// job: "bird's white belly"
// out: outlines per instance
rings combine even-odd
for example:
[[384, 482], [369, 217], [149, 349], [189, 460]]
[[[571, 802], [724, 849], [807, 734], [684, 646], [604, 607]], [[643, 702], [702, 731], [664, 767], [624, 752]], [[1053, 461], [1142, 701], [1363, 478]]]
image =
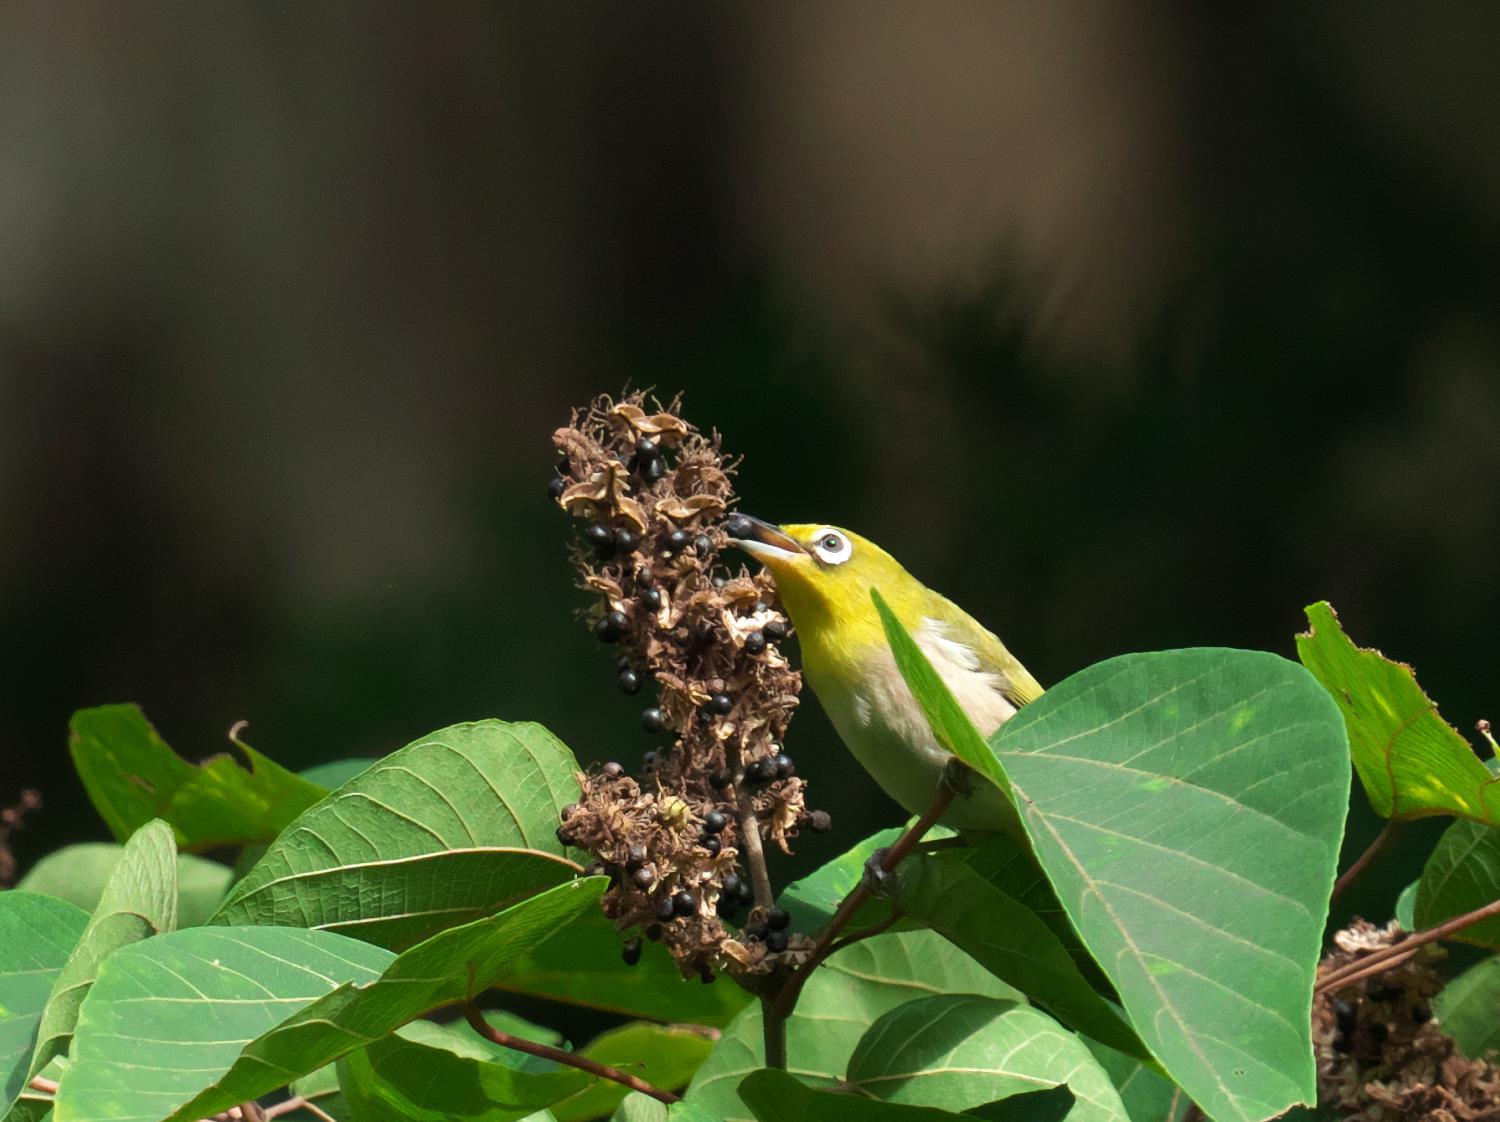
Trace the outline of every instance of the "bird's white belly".
[[[863, 667], [855, 691], [820, 692], [816, 678], [811, 681], [839, 734], [863, 766], [888, 795], [912, 815], [927, 810], [937, 793], [950, 755], [937, 741], [922, 711], [900, 675], [888, 647], [872, 652], [870, 663]], [[1017, 711], [996, 688], [996, 678], [955, 660], [946, 639], [917, 632], [916, 639], [961, 706], [986, 736]], [[942, 822], [956, 829], [1008, 830], [1016, 821], [1014, 809], [1002, 793], [987, 782], [976, 781], [971, 791], [957, 797]]]

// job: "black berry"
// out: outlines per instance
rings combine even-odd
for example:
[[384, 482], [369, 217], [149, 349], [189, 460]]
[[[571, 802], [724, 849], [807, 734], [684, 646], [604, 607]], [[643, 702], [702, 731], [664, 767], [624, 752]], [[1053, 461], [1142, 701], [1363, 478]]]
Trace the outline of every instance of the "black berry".
[[717, 856], [721, 848], [721, 842], [717, 837], [710, 834], [703, 834], [699, 839], [697, 844], [706, 850], [712, 856]]
[[757, 631], [746, 636], [744, 643], [744, 650], [751, 655], [758, 655], [766, 649], [767, 641], [763, 632]]
[[668, 535], [666, 543], [669, 550], [675, 553], [684, 551], [692, 538], [684, 529], [678, 529], [673, 531]]
[[716, 912], [720, 918], [731, 919], [738, 912], [740, 905], [738, 897], [722, 889], [716, 903]]
[[643, 594], [642, 599], [643, 603], [649, 608], [654, 611], [658, 610], [661, 606], [663, 601], [661, 591], [656, 588], [650, 588]]
[[706, 535], [698, 535], [694, 540], [693, 544], [695, 552], [701, 556], [705, 556], [711, 552], [713, 547], [712, 540]]
[[1365, 994], [1370, 1001], [1381, 1003], [1390, 1003], [1395, 1001], [1401, 996], [1402, 992], [1400, 988], [1392, 986], [1371, 987]]
[[790, 924], [790, 916], [786, 911], [778, 907], [773, 907], [767, 914], [766, 921], [768, 928], [773, 931], [785, 930]]
[[624, 773], [624, 769], [622, 765], [617, 762], [611, 761], [605, 763], [602, 768], [602, 772], [605, 777], [612, 779], [620, 778]]
[[642, 761], [644, 769], [649, 770], [654, 769], [657, 763], [659, 757], [657, 752], [653, 751], [646, 751], [643, 755]]
[[1432, 1018], [1432, 1012], [1429, 1006], [1422, 1005], [1418, 1005], [1413, 1007], [1410, 1013], [1410, 1017], [1414, 1024], [1421, 1025], [1426, 1023]]
[[573, 844], [572, 836], [564, 829], [566, 828], [559, 826], [555, 832], [558, 842], [565, 846], [569, 846]]
[[642, 469], [642, 475], [648, 483], [653, 483], [659, 480], [665, 475], [666, 469], [665, 459], [659, 456], [646, 461]]
[[703, 817], [703, 828], [705, 832], [712, 834], [720, 833], [727, 824], [727, 816], [721, 811], [717, 809], [710, 809]]
[[777, 777], [782, 779], [789, 778], [795, 775], [795, 765], [788, 755], [783, 753], [777, 755], [774, 761], [775, 773]]
[[728, 787], [732, 781], [732, 777], [726, 770], [713, 773], [710, 778], [710, 784], [716, 789], [721, 790]]
[[778, 642], [786, 638], [787, 632], [786, 624], [778, 619], [773, 619], [765, 624], [762, 629], [762, 633], [767, 640]]
[[627, 966], [634, 966], [639, 962], [642, 951], [642, 942], [640, 937], [632, 937], [623, 944], [621, 957]]
[[653, 706], [642, 711], [641, 718], [641, 724], [644, 730], [649, 733], [659, 733], [665, 730], [665, 722], [663, 713], [661, 709]]
[[578, 803], [566, 805], [560, 812], [561, 820], [565, 822], [581, 809]]
[[720, 884], [721, 896], [727, 896], [738, 897], [742, 883], [740, 878], [737, 874], [731, 873], [723, 877]]
[[1346, 1033], [1352, 1032], [1356, 1024], [1357, 1015], [1355, 1006], [1348, 1000], [1340, 998], [1335, 1000], [1332, 1005], [1338, 1027], [1342, 1031]]
[[814, 833], [826, 833], [831, 827], [831, 817], [828, 812], [821, 810], [816, 810], [810, 813], [808, 825]]
[[767, 928], [764, 922], [760, 920], [753, 920], [750, 922], [746, 923], [742, 929], [742, 934], [748, 938], [754, 940], [763, 939], [767, 933]]
[[685, 918], [695, 914], [697, 906], [697, 900], [693, 894], [685, 890], [681, 890], [671, 897], [670, 903], [673, 911], [677, 916]]
[[620, 551], [628, 553], [634, 551], [640, 543], [640, 535], [632, 529], [622, 527], [615, 531], [613, 537], [613, 543]]
[[643, 865], [633, 870], [632, 879], [638, 888], [646, 890], [652, 887], [657, 880], [654, 868], [648, 865]]
[[627, 695], [634, 695], [640, 691], [642, 684], [641, 676], [634, 668], [625, 668], [619, 672], [617, 680], [619, 688]]
[[669, 894], [657, 902], [656, 911], [656, 915], [659, 920], [666, 921], [672, 919], [675, 914], [673, 899]]
[[548, 488], [548, 492], [549, 498], [556, 500], [560, 498], [566, 487], [566, 481], [560, 477], [554, 477], [549, 481]]
[[788, 949], [789, 941], [789, 934], [784, 930], [772, 930], [766, 937], [767, 949], [773, 953], [781, 953]]
[[775, 774], [775, 764], [769, 759], [759, 759], [748, 765], [745, 770], [745, 777], [747, 782], [753, 785], [763, 785], [771, 781]]
[[660, 447], [657, 441], [648, 437], [641, 437], [636, 441], [635, 453], [643, 462], [656, 458], [660, 453]]
[[603, 549], [613, 544], [613, 536], [608, 527], [601, 522], [594, 521], [587, 524], [583, 531], [583, 536], [588, 543], [597, 549]]
[[723, 715], [729, 713], [733, 706], [733, 698], [728, 694], [721, 691], [711, 694], [704, 708], [711, 713]]
[[647, 939], [653, 942], [659, 941], [663, 934], [663, 930], [660, 924], [652, 924], [646, 928], [645, 933]]
[[607, 612], [598, 622], [595, 627], [595, 635], [602, 642], [611, 643], [619, 641], [629, 627], [628, 617], [621, 611], [615, 609]]
[[646, 848], [638, 843], [629, 847], [627, 854], [627, 869], [633, 871], [645, 864], [647, 856]]
[[738, 896], [742, 903], [748, 906], [754, 901], [754, 890], [749, 881], [741, 880], [738, 892]]
[[1353, 1042], [1346, 1036], [1341, 1034], [1335, 1036], [1332, 1042], [1332, 1047], [1338, 1052], [1347, 1054], [1353, 1050]]
[[751, 538], [754, 532], [754, 525], [750, 518], [743, 515], [738, 514], [730, 516], [725, 524], [726, 531], [730, 537], [743, 540]]

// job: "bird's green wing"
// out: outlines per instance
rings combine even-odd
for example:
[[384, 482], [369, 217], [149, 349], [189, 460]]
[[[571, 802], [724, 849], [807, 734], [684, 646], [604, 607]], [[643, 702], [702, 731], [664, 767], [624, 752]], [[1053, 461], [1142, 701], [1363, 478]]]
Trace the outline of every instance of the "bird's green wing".
[[1036, 700], [1044, 692], [1042, 687], [1019, 660], [1009, 652], [1000, 639], [954, 603], [934, 592], [934, 601], [928, 615], [942, 622], [949, 638], [969, 648], [977, 660], [981, 670], [1000, 677], [1002, 695], [1018, 708]]

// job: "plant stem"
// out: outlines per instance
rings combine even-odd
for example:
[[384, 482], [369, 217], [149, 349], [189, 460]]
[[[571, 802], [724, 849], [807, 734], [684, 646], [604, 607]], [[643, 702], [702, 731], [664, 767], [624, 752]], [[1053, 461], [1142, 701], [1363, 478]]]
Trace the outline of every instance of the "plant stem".
[[498, 1045], [584, 1071], [597, 1077], [610, 1080], [668, 1104], [680, 1101], [680, 1097], [625, 1072], [572, 1052], [530, 1041], [494, 1028], [486, 1022], [477, 1006], [471, 1000], [464, 1008], [466, 1020], [476, 1032]]
[[1337, 880], [1330, 898], [1330, 905], [1338, 900], [1347, 889], [1367, 868], [1395, 839], [1401, 832], [1404, 824], [1396, 820], [1392, 819], [1387, 821], [1382, 829], [1364, 852]]
[[1488, 904], [1423, 931], [1411, 934], [1400, 941], [1366, 955], [1330, 972], [1318, 981], [1315, 987], [1316, 992], [1324, 992], [1388, 970], [1409, 959], [1419, 947], [1447, 937], [1463, 929], [1500, 914], [1500, 898]]
[[[773, 1020], [781, 1024], [792, 1014], [801, 991], [809, 975], [836, 950], [862, 938], [878, 933], [894, 921], [894, 917], [883, 925], [879, 923], [836, 943], [836, 937], [852, 920], [854, 916], [873, 895], [873, 890], [864, 878], [844, 900], [821, 934], [808, 961], [793, 974], [771, 1001], [765, 1003], [765, 1014], [768, 1025]], [[947, 810], [956, 794], [946, 782], [939, 790], [932, 805], [890, 848], [881, 864], [882, 870], [889, 875]]]

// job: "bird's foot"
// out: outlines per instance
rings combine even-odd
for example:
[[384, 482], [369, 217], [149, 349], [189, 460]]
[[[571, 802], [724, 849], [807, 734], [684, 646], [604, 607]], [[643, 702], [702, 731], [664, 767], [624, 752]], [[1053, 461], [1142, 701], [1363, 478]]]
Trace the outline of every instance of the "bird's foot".
[[888, 895], [894, 887], [893, 874], [884, 869], [884, 863], [890, 851], [890, 847], [880, 847], [864, 862], [862, 881], [865, 888], [876, 896]]
[[942, 774], [941, 783], [944, 789], [961, 799], [969, 798], [975, 791], [975, 773], [970, 767], [956, 756], [952, 756], [947, 760]]

